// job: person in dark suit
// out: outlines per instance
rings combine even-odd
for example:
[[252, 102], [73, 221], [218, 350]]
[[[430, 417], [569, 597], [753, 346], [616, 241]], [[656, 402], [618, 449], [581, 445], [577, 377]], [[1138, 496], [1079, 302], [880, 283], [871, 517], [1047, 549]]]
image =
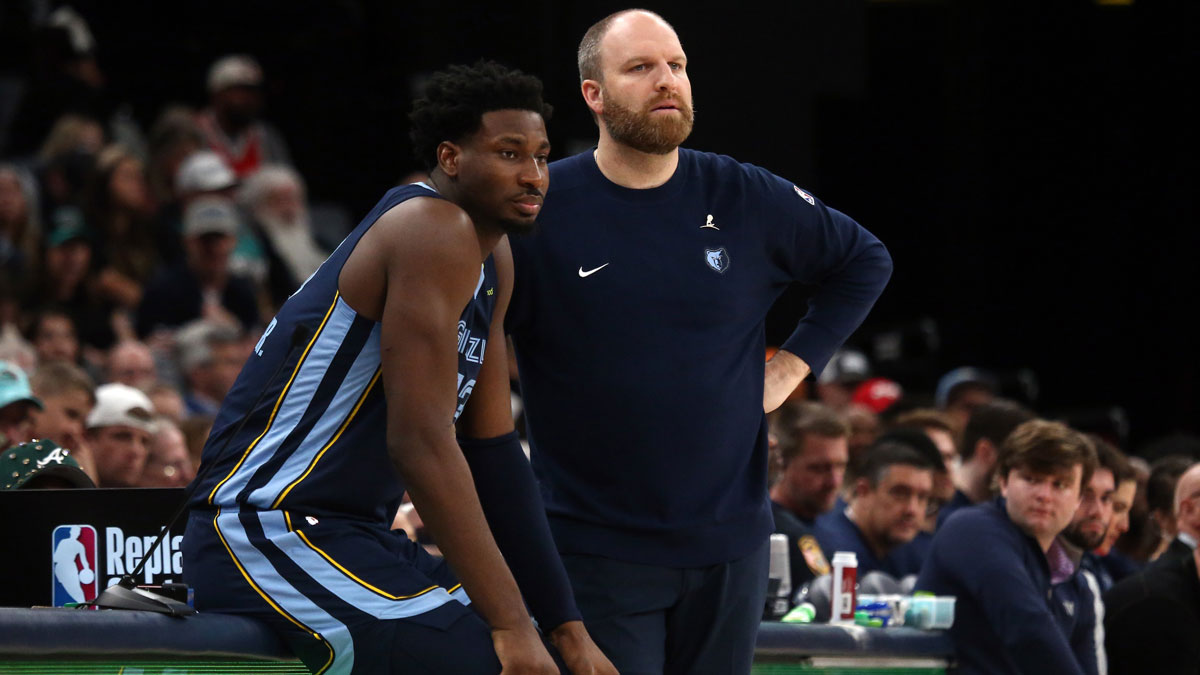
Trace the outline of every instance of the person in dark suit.
[[1195, 639], [1200, 633], [1200, 576], [1197, 571], [1197, 552], [1187, 556], [1162, 559], [1142, 572], [1122, 580], [1104, 595], [1106, 645], [1110, 675], [1129, 673], [1153, 673], [1157, 675], [1200, 674], [1200, 642]]

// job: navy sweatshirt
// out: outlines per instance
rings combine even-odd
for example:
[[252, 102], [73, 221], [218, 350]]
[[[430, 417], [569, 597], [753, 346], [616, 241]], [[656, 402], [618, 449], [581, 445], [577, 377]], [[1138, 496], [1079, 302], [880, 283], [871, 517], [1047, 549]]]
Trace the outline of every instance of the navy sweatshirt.
[[671, 180], [656, 189], [635, 190], [616, 185], [600, 174], [591, 151], [552, 164], [550, 186], [535, 235], [512, 238], [516, 276], [508, 323], [516, 348], [533, 462], [560, 550], [648, 564], [685, 567], [731, 561], [754, 551], [773, 529], [766, 484], [766, 425], [762, 409], [764, 319], [773, 302], [793, 281], [817, 285], [809, 310], [785, 345], [819, 373], [831, 355], [863, 320], [890, 277], [891, 259], [881, 242], [856, 223], [790, 183], [762, 169], [723, 156], [680, 149], [680, 165]]
[[959, 510], [939, 528], [918, 579], [915, 589], [956, 597], [955, 618], [949, 632], [956, 646], [960, 673], [1012, 674], [1016, 673], [1095, 674], [1099, 668], [1096, 635], [1097, 616], [1089, 585], [1077, 572], [1070, 581], [1052, 587], [1048, 562], [1037, 541], [1025, 534], [1009, 519], [1003, 498]]

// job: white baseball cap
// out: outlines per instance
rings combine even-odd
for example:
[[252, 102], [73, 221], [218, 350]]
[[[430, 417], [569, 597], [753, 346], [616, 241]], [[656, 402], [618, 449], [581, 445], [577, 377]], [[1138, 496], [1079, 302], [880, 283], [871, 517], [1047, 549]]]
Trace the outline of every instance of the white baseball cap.
[[142, 391], [128, 385], [117, 383], [110, 383], [98, 387], [95, 392], [96, 403], [86, 420], [86, 425], [88, 429], [110, 426], [122, 425], [137, 428], [151, 434], [155, 433], [154, 410], [152, 402]]
[[188, 194], [200, 192], [210, 192], [229, 188], [237, 185], [237, 176], [221, 156], [211, 150], [202, 150], [190, 154], [180, 165], [175, 174], [175, 189], [178, 194]]
[[203, 196], [190, 203], [184, 212], [182, 232], [185, 237], [201, 236], [205, 234], [216, 233], [232, 236], [236, 236], [240, 226], [240, 220], [235, 205], [231, 199], [217, 196]]
[[207, 84], [209, 92], [217, 92], [233, 86], [258, 86], [262, 84], [263, 76], [261, 67], [256, 60], [247, 55], [228, 55], [214, 62], [210, 68], [207, 79]]

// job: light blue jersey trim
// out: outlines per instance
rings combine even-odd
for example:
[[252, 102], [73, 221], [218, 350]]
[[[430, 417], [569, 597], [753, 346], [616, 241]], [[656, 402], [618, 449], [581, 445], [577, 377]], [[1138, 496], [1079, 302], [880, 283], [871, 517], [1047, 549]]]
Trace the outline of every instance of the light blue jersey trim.
[[354, 648], [352, 636], [347, 626], [326, 612], [301, 593], [279, 574], [272, 564], [249, 540], [236, 512], [220, 514], [216, 519], [217, 530], [222, 536], [245, 571], [262, 590], [277, 604], [303, 624], [320, 634], [334, 650], [333, 662], [325, 672], [329, 675], [350, 674], [354, 665]]
[[317, 582], [343, 601], [378, 619], [397, 619], [410, 617], [430, 611], [455, 599], [444, 588], [438, 587], [413, 597], [395, 599], [385, 598], [352, 579], [311, 548], [295, 533], [288, 530], [285, 518], [281, 510], [256, 512], [267, 538]]
[[[380, 365], [380, 325], [376, 324], [326, 409], [306, 437], [267, 484], [252, 492], [246, 502], [261, 509], [271, 509], [283, 491], [306, 471], [318, 453], [329, 443], [355, 407]], [[346, 305], [339, 299], [339, 309]]]
[[293, 432], [311, 403], [331, 361], [340, 348], [357, 314], [339, 297], [330, 318], [312, 346], [306, 359], [285, 397], [270, 429], [236, 473], [226, 481], [216, 493], [213, 503], [220, 506], [233, 505], [237, 496], [246, 486], [256, 471], [272, 458], [284, 440]]

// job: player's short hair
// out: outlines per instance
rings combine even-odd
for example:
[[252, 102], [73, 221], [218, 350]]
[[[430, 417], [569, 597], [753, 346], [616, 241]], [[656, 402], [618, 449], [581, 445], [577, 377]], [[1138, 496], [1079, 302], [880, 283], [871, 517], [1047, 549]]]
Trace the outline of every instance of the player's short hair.
[[804, 401], [786, 401], [772, 416], [771, 425], [779, 443], [779, 456], [783, 467], [802, 453], [805, 440], [809, 435], [830, 438], [848, 438], [851, 432], [849, 424], [831, 408], [820, 403]]
[[65, 361], [52, 361], [40, 365], [34, 372], [30, 380], [31, 390], [40, 398], [54, 397], [70, 391], [80, 391], [86, 393], [91, 404], [95, 405], [95, 384], [91, 377], [79, 366]]
[[1091, 441], [1081, 433], [1059, 422], [1037, 419], [1020, 424], [1005, 440], [1001, 446], [997, 462], [996, 476], [1000, 478], [1007, 478], [1013, 469], [1023, 469], [1040, 474], [1053, 474], [1079, 464], [1082, 468], [1080, 489], [1089, 482], [1098, 461], [1096, 451]]
[[577, 53], [577, 62], [581, 83], [585, 80], [592, 80], [602, 82], [602, 70], [600, 62], [600, 44], [614, 21], [623, 15], [634, 12], [640, 12], [652, 15], [665, 23], [674, 30], [668, 22], [656, 13], [648, 10], [633, 8], [619, 11], [609, 15], [592, 25], [585, 33], [580, 43]]
[[971, 413], [963, 431], [959, 451], [960, 457], [963, 462], [970, 460], [974, 455], [976, 447], [981, 439], [987, 439], [998, 449], [1013, 430], [1021, 424], [1035, 418], [1034, 412], [1016, 402], [1005, 399], [996, 399], [981, 406]]
[[484, 113], [500, 110], [527, 110], [537, 113], [548, 121], [553, 108], [542, 99], [543, 85], [537, 77], [501, 65], [492, 61], [482, 60], [472, 65], [452, 65], [433, 74], [426, 83], [422, 96], [414, 102], [409, 118], [411, 125], [410, 134], [416, 159], [429, 171], [437, 165], [437, 148], [444, 141], [458, 142], [479, 130]]

